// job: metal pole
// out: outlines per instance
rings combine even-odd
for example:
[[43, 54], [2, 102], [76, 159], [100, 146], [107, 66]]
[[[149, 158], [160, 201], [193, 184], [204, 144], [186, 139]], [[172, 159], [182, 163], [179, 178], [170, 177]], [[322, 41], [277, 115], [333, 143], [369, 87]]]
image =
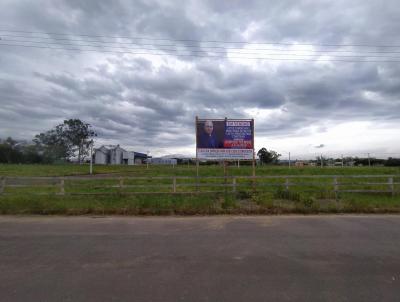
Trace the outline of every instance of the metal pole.
[[341, 156], [342, 161], [341, 165], [342, 163], [342, 167], [344, 167], [344, 166], [343, 153]]
[[323, 159], [322, 154], [320, 154], [321, 164], [321, 169], [323, 166]]
[[289, 169], [291, 166], [291, 154], [289, 151]]
[[93, 151], [93, 143], [91, 143], [90, 154], [90, 173], [92, 176], [93, 172], [93, 153], [92, 155]]
[[370, 159], [370, 153], [368, 153], [368, 166], [370, 167], [371, 166]]

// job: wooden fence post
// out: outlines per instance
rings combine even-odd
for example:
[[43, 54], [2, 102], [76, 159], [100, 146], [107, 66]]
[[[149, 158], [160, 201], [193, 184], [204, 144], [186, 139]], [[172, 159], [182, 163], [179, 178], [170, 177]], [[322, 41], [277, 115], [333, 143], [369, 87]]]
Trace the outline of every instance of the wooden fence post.
[[289, 182], [289, 178], [285, 178], [285, 192], [287, 192], [288, 194], [289, 190], [289, 186], [290, 186]]
[[123, 179], [121, 176], [119, 179], [119, 192], [122, 193], [122, 191], [124, 184]]
[[391, 195], [394, 196], [394, 190], [393, 177], [389, 177], [388, 180], [389, 190], [391, 191]]
[[60, 183], [60, 195], [65, 195], [65, 182], [64, 178], [61, 178]]
[[224, 189], [225, 197], [226, 199], [227, 189], [227, 171], [226, 162], [224, 159], [223, 163], [224, 173]]
[[6, 184], [6, 177], [1, 177], [0, 190], [0, 195], [2, 195], [4, 193]]
[[176, 177], [173, 177], [173, 193], [176, 193]]
[[338, 184], [337, 177], [334, 177], [333, 180], [334, 192], [336, 201], [338, 198]]

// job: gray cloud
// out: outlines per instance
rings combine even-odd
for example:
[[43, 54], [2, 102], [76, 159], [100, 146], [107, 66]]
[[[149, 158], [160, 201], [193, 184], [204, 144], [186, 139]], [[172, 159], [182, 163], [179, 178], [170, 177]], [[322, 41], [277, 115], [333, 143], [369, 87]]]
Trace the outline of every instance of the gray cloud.
[[[249, 108], [255, 113], [257, 135], [272, 136], [301, 132], [311, 125], [324, 121], [332, 123], [369, 120], [379, 124], [389, 119], [399, 124], [400, 100], [400, 63], [380, 63], [283, 61], [214, 59], [194, 57], [156, 57], [111, 53], [53, 50], [0, 46], [0, 137], [8, 135], [28, 139], [38, 132], [47, 130], [66, 118], [80, 118], [92, 124], [97, 129], [100, 139], [144, 149], [151, 147], [170, 149], [192, 146], [194, 142], [194, 119], [196, 115], [203, 117], [249, 117]], [[106, 1], [8, 1], [0, 13], [0, 19], [18, 29], [45, 32], [102, 35], [91, 40], [110, 41], [106, 36], [144, 36], [187, 41], [158, 41], [157, 44], [172, 44], [173, 49], [187, 49], [186, 54], [198, 54], [193, 51], [210, 46], [223, 47], [222, 43], [202, 43], [198, 41], [221, 40], [260, 42], [275, 41], [290, 43], [336, 44], [392, 44], [400, 29], [399, 8], [396, 1], [354, 1], [350, 4], [346, 1], [181, 1], [170, 3], [162, 1], [115, 1], [111, 4]], [[77, 38], [87, 41], [88, 37], [68, 36], [64, 42], [78, 45]], [[351, 47], [343, 50], [358, 50], [366, 48]], [[48, 38], [59, 39], [59, 35], [51, 34]], [[368, 51], [383, 51], [374, 46]], [[164, 49], [164, 45], [153, 49]], [[242, 44], [231, 45], [240, 48]], [[328, 48], [319, 46], [319, 50]]]

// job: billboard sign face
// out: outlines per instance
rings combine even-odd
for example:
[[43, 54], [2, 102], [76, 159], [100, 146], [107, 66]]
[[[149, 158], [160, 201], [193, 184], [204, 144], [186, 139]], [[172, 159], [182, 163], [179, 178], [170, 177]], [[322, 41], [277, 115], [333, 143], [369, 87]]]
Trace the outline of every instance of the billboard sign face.
[[202, 119], [196, 119], [196, 145], [197, 157], [198, 159], [221, 160], [253, 160], [254, 140], [254, 120], [244, 120], [226, 119], [222, 120]]

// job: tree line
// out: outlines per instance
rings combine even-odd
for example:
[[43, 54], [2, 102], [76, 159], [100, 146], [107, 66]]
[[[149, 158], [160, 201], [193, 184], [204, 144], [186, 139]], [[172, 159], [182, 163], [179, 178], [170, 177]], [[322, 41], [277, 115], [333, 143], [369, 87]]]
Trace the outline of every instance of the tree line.
[[353, 157], [333, 158], [328, 158], [323, 156], [319, 156], [314, 160], [309, 161], [314, 162], [317, 166], [324, 165], [341, 164], [343, 161], [343, 165], [360, 166], [400, 166], [400, 158], [389, 157], [386, 159], [371, 157], [356, 157], [358, 156]]
[[[344, 165], [348, 165], [350, 164], [356, 166], [400, 166], [400, 158], [396, 158], [390, 157], [386, 159], [381, 159], [373, 157], [367, 158], [352, 157], [336, 158], [327, 158], [322, 156], [318, 156], [315, 160], [310, 160], [307, 162], [312, 162], [319, 167], [322, 163], [325, 166], [329, 165], [333, 165], [336, 163], [342, 163], [342, 160]], [[261, 164], [280, 164], [279, 159], [282, 155], [273, 150], [269, 150], [264, 147], [257, 152]]]
[[79, 119], [69, 119], [45, 132], [35, 135], [31, 142], [19, 141], [9, 137], [5, 139], [0, 139], [0, 163], [36, 163], [47, 164], [59, 162], [68, 162], [75, 159], [81, 164], [89, 152], [89, 148], [93, 142], [93, 138], [97, 135], [90, 124], [84, 122]]
[[[69, 119], [47, 131], [36, 135], [31, 142], [18, 141], [10, 137], [3, 139], [0, 138], [0, 163], [18, 163], [41, 164], [48, 164], [60, 162], [69, 162], [74, 159], [81, 164], [89, 154], [90, 147], [93, 142], [93, 138], [97, 136], [91, 125], [78, 119]], [[375, 165], [394, 166], [400, 166], [400, 159], [390, 157], [387, 159], [347, 157], [343, 159], [344, 164], [351, 162], [355, 165], [371, 166]], [[277, 152], [273, 150], [269, 150], [264, 147], [256, 152], [261, 164], [279, 164], [281, 155]], [[317, 157], [315, 161], [316, 165], [326, 165], [341, 161], [342, 159], [337, 159], [321, 157]]]

